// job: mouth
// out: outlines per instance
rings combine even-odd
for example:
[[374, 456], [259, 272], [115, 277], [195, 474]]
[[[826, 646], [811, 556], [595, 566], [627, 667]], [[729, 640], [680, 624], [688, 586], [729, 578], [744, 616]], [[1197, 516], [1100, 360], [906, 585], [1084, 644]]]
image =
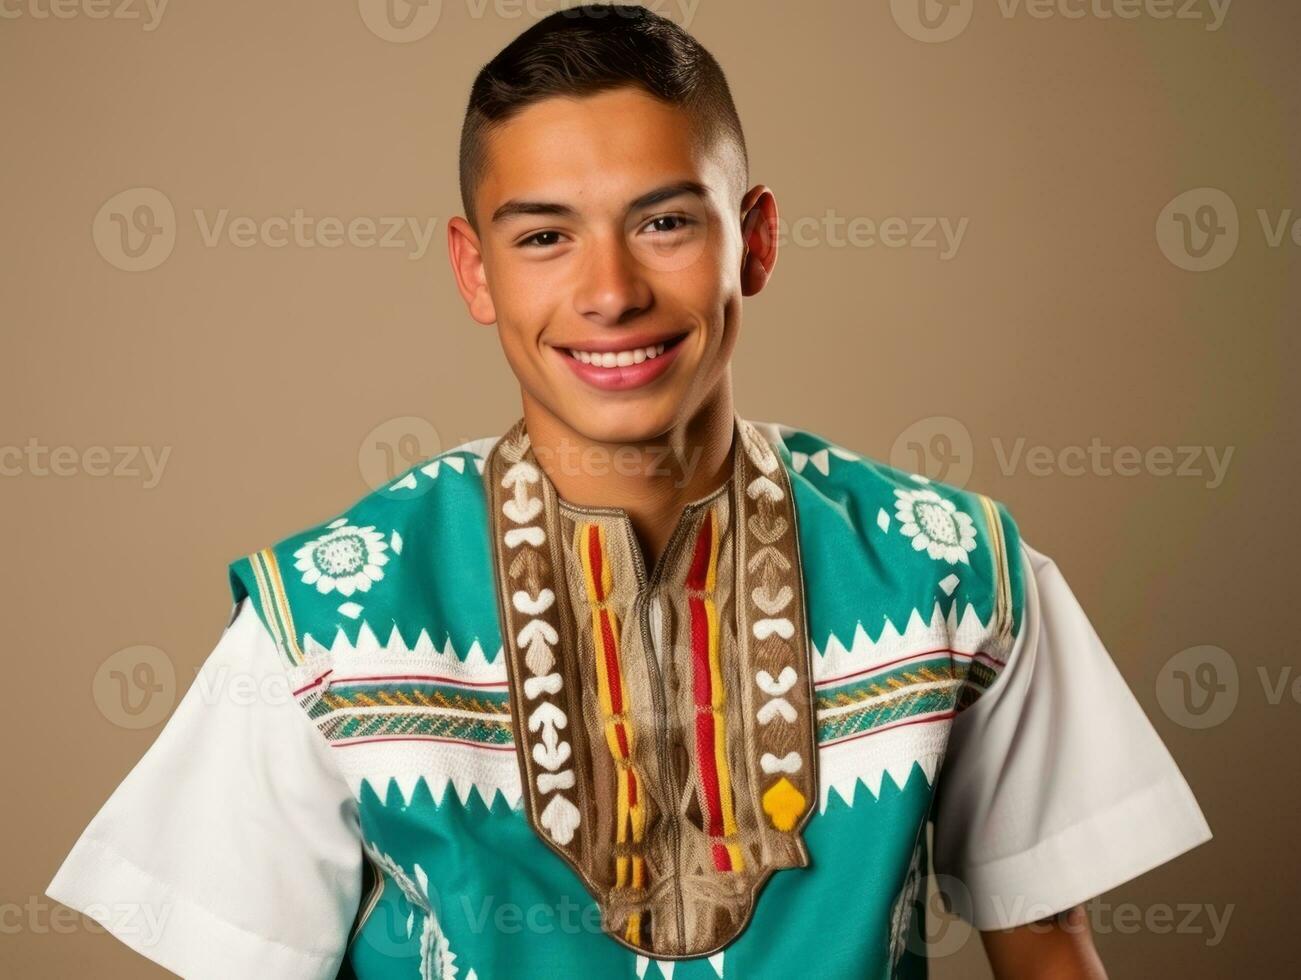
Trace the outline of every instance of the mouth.
[[553, 348], [580, 379], [601, 390], [623, 390], [641, 387], [662, 376], [676, 358], [687, 332], [677, 335], [653, 344], [629, 347], [617, 350], [596, 350], [562, 347]]

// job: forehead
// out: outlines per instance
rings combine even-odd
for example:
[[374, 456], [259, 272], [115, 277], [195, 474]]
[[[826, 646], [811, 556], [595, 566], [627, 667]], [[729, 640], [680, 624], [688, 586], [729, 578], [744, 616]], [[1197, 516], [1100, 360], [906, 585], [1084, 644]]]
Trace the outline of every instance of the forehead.
[[508, 121], [494, 128], [488, 142], [488, 170], [478, 189], [477, 211], [488, 215], [504, 200], [541, 195], [597, 206], [604, 198], [621, 199], [670, 179], [694, 178], [721, 193], [722, 166], [697, 132], [689, 114], [638, 89], [622, 88], [579, 98], [553, 97], [533, 104]]

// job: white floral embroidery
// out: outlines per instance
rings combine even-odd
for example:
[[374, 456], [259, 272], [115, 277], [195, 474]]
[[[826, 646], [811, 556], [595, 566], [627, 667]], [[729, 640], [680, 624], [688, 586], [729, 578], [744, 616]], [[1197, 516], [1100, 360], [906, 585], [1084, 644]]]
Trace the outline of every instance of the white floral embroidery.
[[[426, 873], [418, 863], [414, 865], [415, 880], [391, 857], [366, 840], [363, 846], [377, 866], [392, 880], [409, 904], [410, 908], [406, 924], [406, 936], [413, 936], [417, 911], [422, 915], [422, 926], [419, 938], [421, 980], [455, 980], [460, 968], [455, 963], [456, 958], [438, 920]], [[474, 978], [474, 971], [470, 970], [466, 980]]]
[[960, 563], [969, 564], [967, 554], [976, 548], [976, 528], [972, 518], [933, 490], [896, 490], [896, 518], [901, 523], [900, 532], [911, 538], [915, 550], [926, 550], [932, 559], [942, 559], [951, 564]]
[[359, 527], [349, 524], [346, 518], [340, 518], [329, 525], [328, 533], [304, 545], [294, 553], [296, 567], [301, 573], [304, 584], [314, 585], [319, 593], [326, 594], [337, 590], [342, 596], [350, 596], [355, 592], [366, 592], [384, 576], [383, 567], [390, 560], [387, 552], [390, 546], [373, 526]]
[[764, 474], [770, 476], [775, 472], [779, 462], [777, 455], [764, 437], [746, 420], [739, 420], [739, 430], [743, 445], [752, 463]]
[[[575, 785], [574, 768], [563, 768], [570, 760], [572, 747], [559, 733], [569, 724], [566, 714], [554, 698], [562, 692], [563, 675], [553, 670], [556, 658], [552, 648], [559, 642], [559, 633], [545, 615], [555, 602], [555, 593], [545, 587], [535, 596], [520, 588], [511, 593], [511, 607], [527, 619], [515, 637], [516, 648], [527, 651], [524, 659], [531, 675], [522, 679], [526, 700], [539, 702], [528, 716], [529, 731], [541, 734], [532, 744], [532, 758], [544, 771], [535, 772], [539, 795], [553, 794], [538, 816], [538, 822], [552, 839], [564, 847], [573, 841], [581, 822], [580, 810], [562, 791], [572, 791]], [[515, 526], [504, 531], [503, 541], [510, 550], [525, 544], [540, 550], [546, 541], [546, 533], [541, 525], [531, 523], [544, 512], [543, 495], [534, 491], [543, 484], [543, 472], [525, 457], [530, 444], [526, 432], [515, 442], [504, 445], [503, 458], [513, 460], [501, 478], [500, 486], [513, 492], [501, 505], [501, 511]]]
[[925, 878], [920, 866], [921, 846], [920, 839], [914, 848], [910, 864], [903, 887], [894, 904], [891, 915], [890, 955], [893, 975], [908, 945], [909, 935], [916, 900]]

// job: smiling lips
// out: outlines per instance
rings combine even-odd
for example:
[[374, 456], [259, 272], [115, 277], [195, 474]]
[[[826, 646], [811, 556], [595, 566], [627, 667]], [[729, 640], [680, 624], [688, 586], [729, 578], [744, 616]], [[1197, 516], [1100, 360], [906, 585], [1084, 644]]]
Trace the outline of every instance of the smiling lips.
[[602, 390], [624, 390], [644, 386], [665, 372], [676, 357], [681, 345], [682, 335], [650, 345], [614, 350], [597, 351], [574, 348], [557, 348], [558, 352], [579, 378]]

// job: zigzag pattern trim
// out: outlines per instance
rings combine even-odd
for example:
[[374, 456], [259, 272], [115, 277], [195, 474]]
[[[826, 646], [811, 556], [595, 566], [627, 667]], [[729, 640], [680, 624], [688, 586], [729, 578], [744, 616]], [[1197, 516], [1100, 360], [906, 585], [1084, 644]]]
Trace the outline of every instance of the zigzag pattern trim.
[[398, 793], [402, 807], [411, 805], [420, 783], [424, 782], [433, 800], [451, 803], [450, 788], [463, 808], [471, 808], [473, 795], [479, 797], [479, 804], [491, 810], [498, 793], [511, 810], [523, 812], [522, 787], [513, 749], [485, 752], [482, 748], [449, 742], [418, 741], [414, 742], [367, 742], [338, 755], [345, 779], [355, 798], [360, 799], [367, 783], [382, 802], [388, 803], [391, 786]]
[[996, 624], [983, 622], [969, 603], [959, 617], [956, 602], [945, 616], [937, 600], [927, 621], [915, 609], [902, 632], [888, 619], [877, 641], [870, 640], [860, 623], [848, 648], [833, 635], [824, 650], [815, 649], [814, 682], [817, 693], [820, 767], [819, 810], [825, 813], [833, 791], [848, 805], [854, 806], [858, 783], [863, 783], [875, 799], [880, 797], [883, 778], [887, 775], [902, 790], [917, 764], [931, 786], [947, 746], [950, 718], [973, 703], [1000, 675], [1014, 640], [990, 628]]
[[438, 673], [464, 681], [506, 683], [507, 673], [500, 643], [489, 658], [477, 639], [461, 655], [447, 636], [441, 648], [434, 643], [427, 630], [422, 629], [413, 643], [408, 644], [396, 626], [392, 627], [386, 642], [379, 639], [368, 623], [363, 622], [359, 628], [356, 642], [351, 641], [340, 625], [327, 647], [310, 634], [305, 635], [304, 648], [309, 658], [327, 656], [337, 661], [343, 660], [351, 667], [377, 658], [382, 665], [392, 661], [425, 662], [440, 665]]
[[418, 490], [423, 482], [438, 478], [444, 467], [460, 474], [465, 474], [467, 456], [472, 463], [476, 474], [483, 474], [486, 457], [501, 436], [495, 435], [468, 441], [445, 451], [412, 467], [387, 486], [387, 492]]
[[970, 657], [981, 653], [1001, 667], [1015, 640], [1009, 637], [989, 643], [993, 622], [983, 622], [969, 602], [959, 617], [956, 603], [951, 606], [947, 616], [937, 600], [926, 619], [914, 608], [902, 632], [887, 618], [876, 641], [870, 638], [861, 623], [857, 625], [848, 647], [833, 633], [822, 647], [814, 646], [814, 683], [819, 686], [866, 671], [879, 669], [899, 660], [931, 649], [948, 649]]
[[[650, 964], [654, 963], [658, 968], [660, 976], [665, 980], [672, 980], [675, 966], [677, 961], [661, 959], [636, 954], [635, 969], [638, 980], [646, 980]], [[706, 958], [707, 962], [719, 978], [724, 977], [724, 960], [726, 949]], [[652, 980], [655, 975], [651, 974]]]

